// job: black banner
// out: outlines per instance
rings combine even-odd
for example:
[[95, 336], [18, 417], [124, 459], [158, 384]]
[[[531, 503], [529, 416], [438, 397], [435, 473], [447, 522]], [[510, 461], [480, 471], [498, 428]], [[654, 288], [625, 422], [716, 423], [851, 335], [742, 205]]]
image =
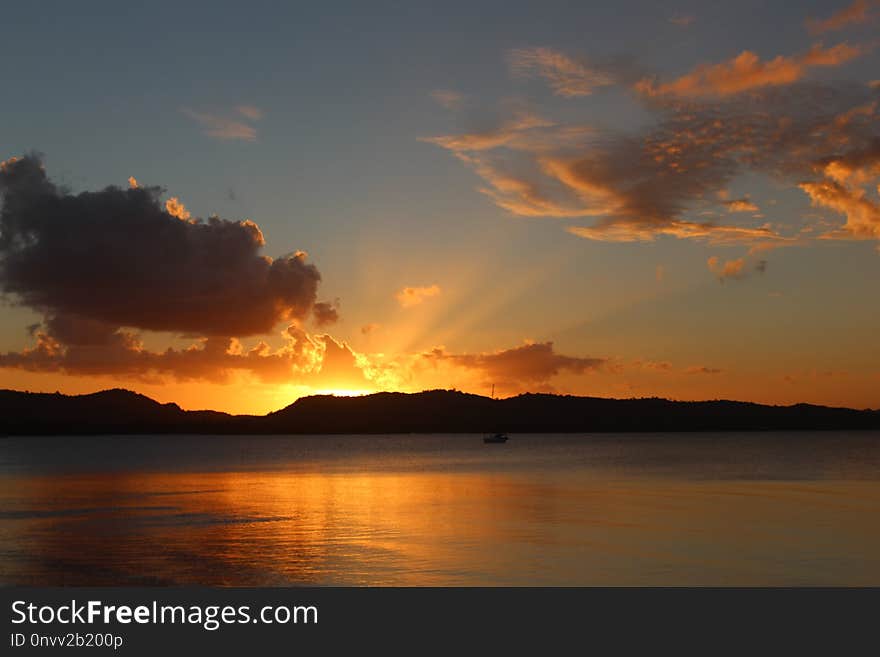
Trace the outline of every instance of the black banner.
[[283, 588], [261, 589], [166, 588], [3, 588], [2, 592], [5, 630], [3, 654], [18, 655], [74, 650], [102, 654], [144, 655], [169, 654], [291, 654], [304, 650], [326, 655], [353, 649], [413, 654], [443, 650], [461, 654], [502, 650], [528, 651], [540, 654], [642, 653], [665, 649], [689, 649], [706, 654], [733, 647], [763, 653], [771, 647], [788, 652], [798, 646], [833, 650], [873, 645], [880, 589], [734, 589], [462, 588]]

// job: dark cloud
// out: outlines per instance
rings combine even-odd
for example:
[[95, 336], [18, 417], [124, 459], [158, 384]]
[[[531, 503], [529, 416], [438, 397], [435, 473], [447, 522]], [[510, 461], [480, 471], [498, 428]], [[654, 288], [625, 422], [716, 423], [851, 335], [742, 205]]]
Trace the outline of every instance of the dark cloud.
[[557, 353], [551, 341], [540, 343], [531, 343], [505, 350], [490, 353], [468, 354], [451, 354], [440, 348], [435, 349], [423, 355], [424, 360], [439, 362], [447, 362], [461, 367], [481, 371], [488, 379], [503, 382], [523, 382], [527, 383], [544, 382], [564, 371], [575, 374], [582, 374], [599, 369], [606, 364], [607, 360], [602, 358], [574, 357]]
[[319, 302], [314, 305], [313, 310], [313, 317], [317, 326], [322, 327], [336, 323], [339, 319], [338, 307], [340, 301], [337, 299], [332, 302]]
[[189, 214], [176, 199], [172, 207], [162, 206], [159, 187], [106, 188], [102, 191], [73, 194], [51, 183], [39, 158], [31, 155], [6, 162], [0, 168], [0, 289], [21, 304], [43, 312], [48, 317], [48, 334], [69, 344], [84, 344], [118, 335], [120, 327], [216, 336], [242, 336], [266, 333], [281, 321], [301, 319], [313, 312], [327, 320], [331, 311], [315, 304], [320, 274], [301, 251], [274, 259], [260, 254], [265, 241], [258, 226], [249, 220], [237, 221], [212, 217], [206, 220], [189, 219]]

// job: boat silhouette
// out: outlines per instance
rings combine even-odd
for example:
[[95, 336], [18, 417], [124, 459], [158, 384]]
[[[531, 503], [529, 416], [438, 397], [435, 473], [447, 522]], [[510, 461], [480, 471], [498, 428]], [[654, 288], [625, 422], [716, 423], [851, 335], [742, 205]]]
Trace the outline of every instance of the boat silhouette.
[[[483, 437], [483, 442], [488, 444], [497, 443], [495, 444], [505, 443], [508, 441], [508, 437], [506, 433], [500, 432], [496, 432], [492, 434], [485, 434]], [[493, 402], [495, 399], [495, 383], [492, 386], [492, 395], [491, 395]]]

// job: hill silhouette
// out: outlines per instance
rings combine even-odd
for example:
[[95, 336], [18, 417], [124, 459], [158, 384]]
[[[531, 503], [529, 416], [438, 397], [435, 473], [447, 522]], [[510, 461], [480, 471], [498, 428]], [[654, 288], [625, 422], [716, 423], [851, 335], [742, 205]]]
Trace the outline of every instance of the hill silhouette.
[[283, 409], [261, 416], [233, 415], [212, 411], [186, 411], [172, 403], [162, 404], [140, 394], [118, 388], [81, 396], [0, 390], [0, 435], [137, 434], [168, 433], [238, 434], [422, 433], [470, 433], [504, 431], [511, 433], [548, 432], [602, 432], [880, 429], [880, 412], [803, 404], [775, 406], [725, 400], [690, 402], [655, 398], [617, 399], [539, 394], [525, 394], [505, 399], [494, 399], [456, 391], [437, 390], [414, 393], [385, 392], [357, 397], [313, 396], [301, 398]]

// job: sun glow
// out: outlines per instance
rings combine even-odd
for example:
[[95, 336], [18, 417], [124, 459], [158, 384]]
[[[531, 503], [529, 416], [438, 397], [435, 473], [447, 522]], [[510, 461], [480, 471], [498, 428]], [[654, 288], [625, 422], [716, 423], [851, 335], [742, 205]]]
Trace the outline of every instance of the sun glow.
[[316, 395], [330, 395], [340, 397], [352, 397], [372, 394], [376, 391], [370, 390], [344, 389], [339, 388], [329, 389], [318, 390], [313, 393]]

